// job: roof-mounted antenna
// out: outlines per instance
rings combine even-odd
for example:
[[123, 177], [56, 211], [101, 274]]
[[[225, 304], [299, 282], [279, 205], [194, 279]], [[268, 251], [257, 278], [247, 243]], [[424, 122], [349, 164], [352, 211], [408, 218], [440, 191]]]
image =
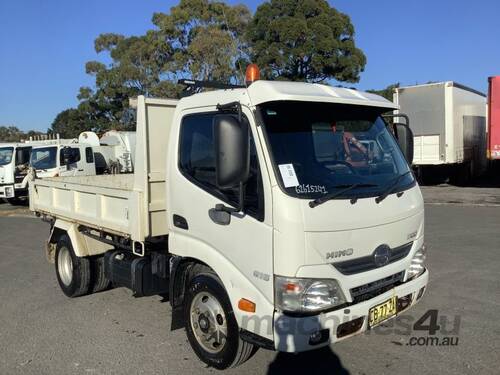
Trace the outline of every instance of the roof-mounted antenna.
[[182, 97], [189, 96], [201, 92], [203, 88], [224, 89], [228, 89], [245, 88], [245, 86], [229, 84], [224, 83], [216, 81], [205, 81], [186, 79], [178, 79], [178, 84], [184, 85], [185, 89], [183, 90]]

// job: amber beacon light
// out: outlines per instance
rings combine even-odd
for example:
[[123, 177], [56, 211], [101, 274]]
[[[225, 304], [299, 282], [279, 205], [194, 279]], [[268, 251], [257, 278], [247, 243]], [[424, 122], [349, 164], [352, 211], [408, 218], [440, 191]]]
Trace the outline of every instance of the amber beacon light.
[[260, 71], [257, 65], [255, 64], [251, 64], [247, 66], [245, 77], [245, 82], [247, 86], [260, 79]]

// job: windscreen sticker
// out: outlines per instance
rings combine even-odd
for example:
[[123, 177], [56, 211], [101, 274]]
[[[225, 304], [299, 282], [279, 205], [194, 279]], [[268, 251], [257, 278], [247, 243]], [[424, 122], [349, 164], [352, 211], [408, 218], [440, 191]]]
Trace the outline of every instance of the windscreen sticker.
[[295, 190], [297, 194], [320, 193], [325, 194], [329, 193], [328, 192], [325, 186], [321, 185], [302, 184], [295, 187]]
[[280, 164], [279, 167], [280, 172], [282, 177], [285, 188], [294, 187], [299, 185], [299, 183], [294, 169], [293, 164]]

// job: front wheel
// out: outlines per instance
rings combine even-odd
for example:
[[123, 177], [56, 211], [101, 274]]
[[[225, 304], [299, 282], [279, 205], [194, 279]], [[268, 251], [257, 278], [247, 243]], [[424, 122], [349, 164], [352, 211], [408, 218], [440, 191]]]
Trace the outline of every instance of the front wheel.
[[17, 206], [25, 206], [29, 204], [28, 199], [23, 199], [16, 197], [12, 198], [7, 198], [7, 200], [10, 205]]
[[252, 344], [241, 340], [237, 323], [228, 297], [219, 278], [211, 272], [194, 275], [189, 284], [184, 306], [184, 319], [188, 339], [193, 349], [199, 358], [208, 365], [218, 369], [224, 369], [238, 366], [247, 360], [255, 353], [256, 349]]

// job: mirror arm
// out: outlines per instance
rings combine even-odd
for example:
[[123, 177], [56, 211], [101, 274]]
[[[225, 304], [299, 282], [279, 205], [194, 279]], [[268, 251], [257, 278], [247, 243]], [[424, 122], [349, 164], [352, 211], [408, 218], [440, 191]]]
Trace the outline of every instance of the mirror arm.
[[229, 112], [236, 110], [238, 117], [239, 122], [241, 123], [242, 119], [242, 107], [240, 102], [238, 101], [228, 103], [224, 104], [217, 104], [216, 108], [217, 108], [218, 111], [224, 112], [231, 111]]
[[217, 211], [221, 211], [229, 213], [229, 214], [234, 213], [242, 212], [244, 210], [244, 206], [245, 190], [244, 192], [245, 184], [242, 182], [240, 182], [239, 187], [239, 200], [238, 207], [234, 208], [234, 207], [227, 206], [223, 204], [216, 204], [215, 209]]
[[381, 117], [385, 119], [391, 119], [400, 118], [404, 118], [406, 122], [406, 125], [409, 126], [410, 124], [409, 116], [403, 113], [399, 113], [397, 114], [383, 114]]

